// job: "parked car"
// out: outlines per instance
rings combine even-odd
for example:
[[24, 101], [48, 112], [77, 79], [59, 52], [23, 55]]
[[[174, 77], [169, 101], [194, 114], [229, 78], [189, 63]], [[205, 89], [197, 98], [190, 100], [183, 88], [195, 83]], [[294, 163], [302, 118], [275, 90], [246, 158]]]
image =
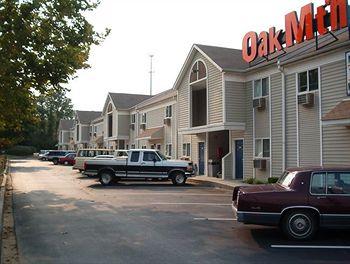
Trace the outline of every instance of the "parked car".
[[40, 150], [40, 152], [39, 152], [37, 157], [38, 159], [43, 161], [47, 160], [45, 154], [46, 154], [51, 150]]
[[69, 151], [55, 150], [56, 151], [51, 151], [47, 152], [44, 156], [44, 160], [51, 161], [56, 165], [58, 164], [59, 158], [64, 157], [68, 154], [71, 153], [73, 153], [73, 151]]
[[[77, 153], [77, 155], [75, 159], [75, 163], [73, 167], [73, 169], [78, 170], [81, 172], [84, 170], [84, 163], [85, 161], [93, 158], [99, 155], [117, 155], [114, 153], [118, 153], [120, 152], [119, 150], [103, 149], [80, 149]], [[125, 151], [121, 151], [125, 154], [127, 152]]]
[[74, 165], [75, 161], [76, 153], [70, 153], [68, 154], [64, 157], [59, 158], [58, 162], [59, 164], [68, 165], [72, 165], [70, 166]]
[[233, 192], [233, 209], [238, 221], [247, 224], [252, 224], [272, 226], [280, 226], [283, 231], [290, 239], [299, 240], [307, 240], [313, 238], [319, 228], [350, 228], [350, 168], [341, 167], [329, 168], [324, 167], [316, 168], [310, 167], [304, 168], [288, 169], [280, 178], [277, 184], [268, 185], [236, 187]]
[[98, 175], [100, 181], [102, 185], [110, 185], [113, 181], [117, 181], [123, 179], [158, 179], [162, 180], [165, 179], [172, 180], [174, 185], [184, 185], [188, 177], [194, 176], [193, 162], [177, 160], [169, 160], [159, 151], [152, 149], [143, 149], [141, 150], [132, 150], [128, 151], [128, 158], [121, 157], [117, 157], [113, 159], [106, 159], [102, 160], [94, 159], [85, 161], [84, 166], [84, 174], [91, 176]]

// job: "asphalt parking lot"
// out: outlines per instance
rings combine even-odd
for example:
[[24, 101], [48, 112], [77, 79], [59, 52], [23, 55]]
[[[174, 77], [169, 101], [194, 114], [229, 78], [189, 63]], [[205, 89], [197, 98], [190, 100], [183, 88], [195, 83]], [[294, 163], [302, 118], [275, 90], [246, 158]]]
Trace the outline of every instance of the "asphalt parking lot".
[[202, 185], [189, 184], [183, 187], [177, 187], [168, 182], [160, 182], [124, 181], [109, 187], [104, 187], [94, 179], [84, 176], [68, 167], [62, 166], [55, 166], [51, 163], [34, 160], [17, 159], [12, 162], [12, 175], [14, 191], [14, 212], [16, 232], [21, 263], [297, 263], [349, 263], [350, 255], [350, 231], [322, 231], [314, 241], [297, 243], [286, 240], [277, 229], [257, 226], [244, 226], [233, 219], [231, 205], [231, 192]]

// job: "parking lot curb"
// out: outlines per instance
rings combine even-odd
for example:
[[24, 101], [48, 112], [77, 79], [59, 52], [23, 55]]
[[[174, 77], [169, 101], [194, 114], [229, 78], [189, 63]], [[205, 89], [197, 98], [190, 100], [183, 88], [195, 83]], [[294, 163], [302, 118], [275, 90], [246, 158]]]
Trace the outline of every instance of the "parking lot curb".
[[210, 181], [210, 180], [199, 179], [191, 178], [192, 179], [188, 179], [189, 184], [190, 183], [194, 183], [208, 186], [218, 188], [229, 190], [233, 190], [235, 186], [234, 186], [227, 184], [219, 182]]
[[10, 172], [10, 164], [8, 159], [6, 165], [4, 172], [3, 173], [3, 178], [2, 182], [0, 186], [0, 226], [1, 230], [0, 235], [0, 257], [1, 263], [3, 263], [2, 244], [3, 225], [4, 221], [4, 205], [6, 189], [6, 184], [8, 175]]

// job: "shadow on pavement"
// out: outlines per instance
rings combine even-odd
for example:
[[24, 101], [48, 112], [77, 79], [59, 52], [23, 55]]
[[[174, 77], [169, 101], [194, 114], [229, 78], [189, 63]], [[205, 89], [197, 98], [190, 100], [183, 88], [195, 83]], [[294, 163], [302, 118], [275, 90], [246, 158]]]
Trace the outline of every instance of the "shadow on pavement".
[[[100, 190], [107, 189], [119, 189], [128, 190], [139, 189], [137, 190], [148, 189], [146, 190], [154, 189], [158, 191], [165, 191], [165, 192], [169, 190], [169, 188], [176, 190], [177, 189], [181, 190], [186, 189], [210, 188], [212, 188], [210, 186], [206, 186], [193, 184], [187, 184], [183, 186], [177, 186], [173, 185], [170, 181], [169, 183], [159, 182], [154, 181], [146, 182], [129, 181], [127, 182], [123, 182], [113, 183], [112, 185], [108, 186], [104, 186], [98, 182], [87, 187], [94, 189], [102, 189]], [[96, 180], [98, 181], [97, 177]]]

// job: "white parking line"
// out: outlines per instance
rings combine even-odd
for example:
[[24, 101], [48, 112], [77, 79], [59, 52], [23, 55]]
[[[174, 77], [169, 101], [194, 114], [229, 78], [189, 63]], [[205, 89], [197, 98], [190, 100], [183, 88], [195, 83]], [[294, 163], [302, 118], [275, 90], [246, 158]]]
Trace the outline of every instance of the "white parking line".
[[195, 218], [192, 220], [199, 221], [237, 221], [237, 219], [233, 218]]
[[300, 249], [350, 249], [350, 246], [334, 246], [310, 245], [271, 245], [271, 248], [277, 248]]
[[232, 197], [232, 195], [216, 194], [206, 194], [188, 193], [179, 193], [175, 192], [171, 193], [172, 192], [166, 193], [156, 193], [158, 192], [150, 193], [132, 193], [126, 192], [128, 193], [118, 192], [118, 195], [134, 195], [132, 196], [138, 195], [142, 196], [147, 195], [161, 195], [161, 196], [165, 195], [169, 195], [186, 196], [206, 196], [211, 197], [209, 196], [218, 197]]
[[233, 206], [230, 204], [225, 204], [209, 203], [150, 203], [153, 205], [193, 205], [210, 206]]

